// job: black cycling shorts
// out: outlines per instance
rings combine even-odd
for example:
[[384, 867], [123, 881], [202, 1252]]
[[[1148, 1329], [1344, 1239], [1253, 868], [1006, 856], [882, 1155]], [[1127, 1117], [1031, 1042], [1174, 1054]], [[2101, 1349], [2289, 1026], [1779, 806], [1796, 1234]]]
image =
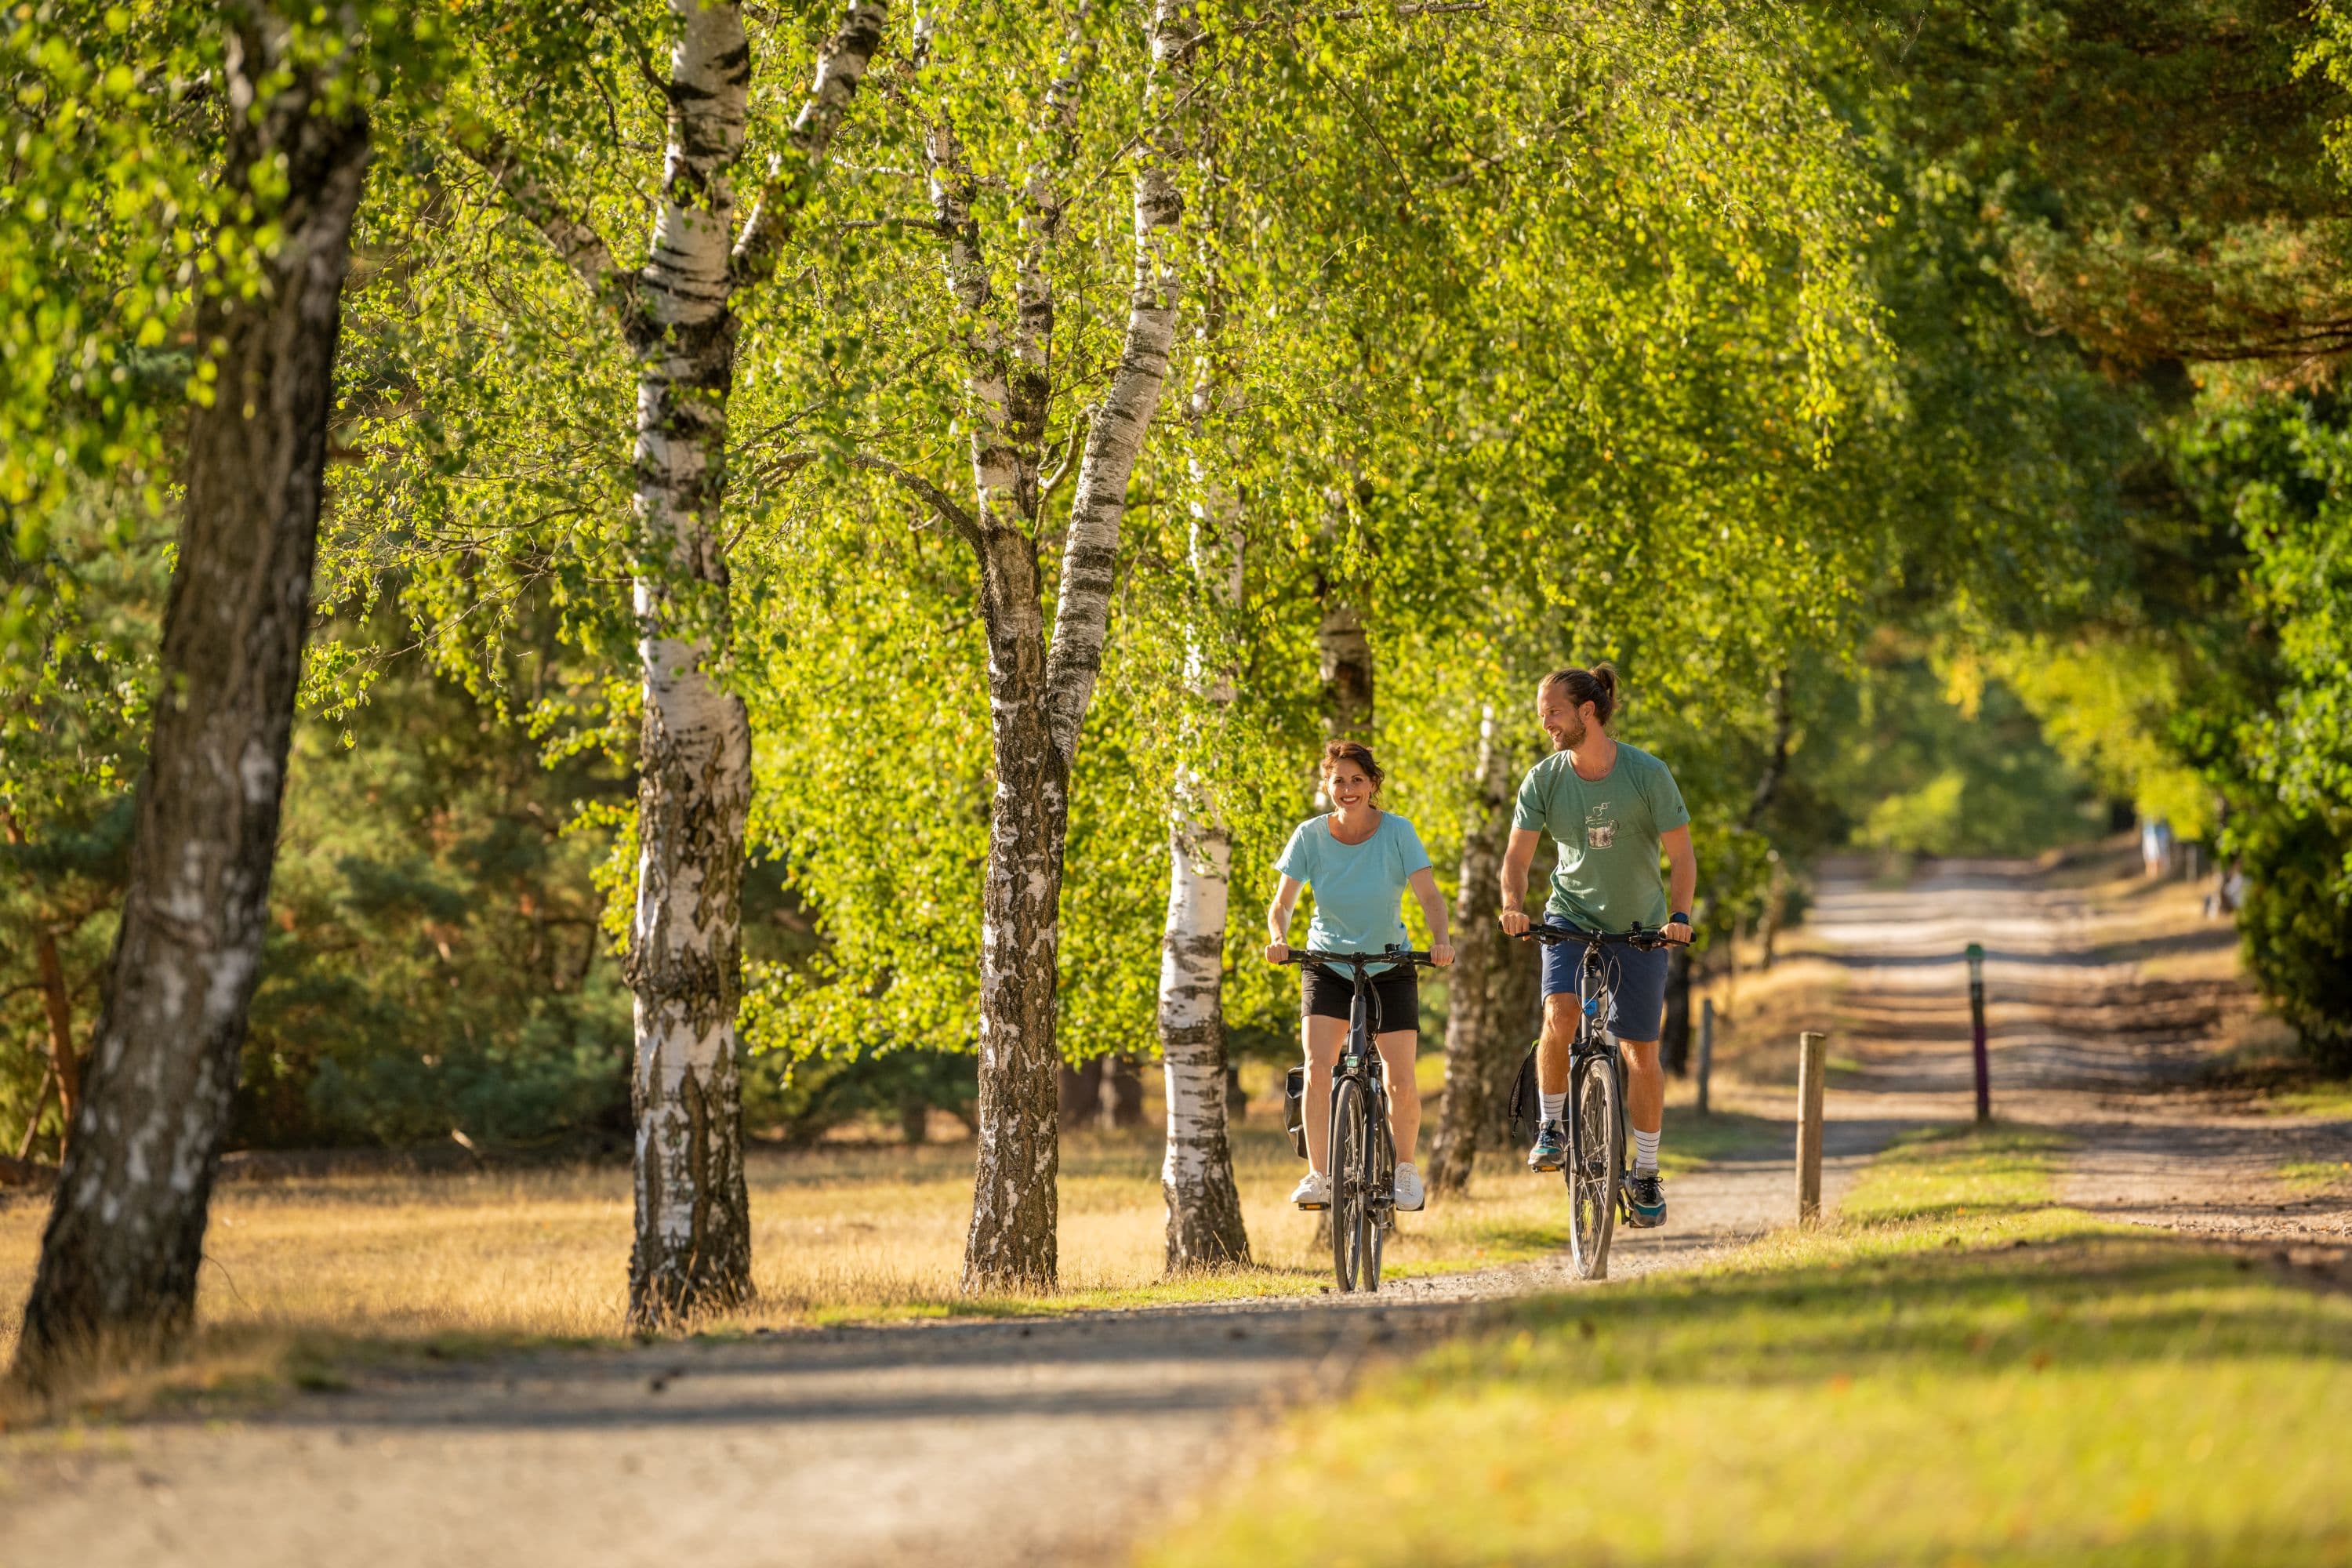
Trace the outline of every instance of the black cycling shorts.
[[[1405, 964], [1370, 978], [1375, 1001], [1370, 1011], [1374, 1034], [1418, 1030], [1418, 972]], [[1349, 973], [1310, 965], [1301, 967], [1300, 1017], [1321, 1016], [1346, 1020], [1349, 1017], [1354, 982]]]

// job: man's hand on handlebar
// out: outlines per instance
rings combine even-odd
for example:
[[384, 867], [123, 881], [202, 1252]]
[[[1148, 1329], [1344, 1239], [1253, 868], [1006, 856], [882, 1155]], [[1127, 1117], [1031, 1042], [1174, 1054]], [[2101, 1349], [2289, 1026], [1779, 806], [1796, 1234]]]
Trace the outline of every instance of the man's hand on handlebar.
[[1661, 934], [1670, 942], [1687, 945], [1692, 940], [1692, 927], [1686, 922], [1674, 921], [1662, 928]]
[[1513, 936], [1523, 936], [1530, 925], [1529, 918], [1523, 908], [1513, 905], [1505, 907], [1501, 911], [1500, 918], [1501, 928], [1506, 934]]
[[1268, 963], [1277, 965], [1286, 963], [1290, 956], [1290, 950], [1286, 942], [1271, 942], [1265, 947], [1265, 958]]
[[1454, 960], [1454, 950], [1451, 942], [1434, 942], [1429, 952], [1431, 964], [1440, 968], [1450, 966]]

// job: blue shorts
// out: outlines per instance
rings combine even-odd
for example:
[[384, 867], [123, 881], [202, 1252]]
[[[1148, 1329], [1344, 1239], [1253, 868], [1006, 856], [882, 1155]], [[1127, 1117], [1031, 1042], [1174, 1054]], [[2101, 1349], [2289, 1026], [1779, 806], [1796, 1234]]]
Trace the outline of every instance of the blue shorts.
[[[1661, 1035], [1670, 955], [1668, 949], [1638, 949], [1623, 942], [1611, 942], [1600, 949], [1600, 967], [1612, 993], [1612, 1005], [1606, 1023], [1609, 1029], [1620, 1038], [1654, 1042]], [[1556, 942], [1543, 946], [1542, 993], [1546, 997], [1558, 994], [1577, 994], [1585, 949], [1581, 942]]]

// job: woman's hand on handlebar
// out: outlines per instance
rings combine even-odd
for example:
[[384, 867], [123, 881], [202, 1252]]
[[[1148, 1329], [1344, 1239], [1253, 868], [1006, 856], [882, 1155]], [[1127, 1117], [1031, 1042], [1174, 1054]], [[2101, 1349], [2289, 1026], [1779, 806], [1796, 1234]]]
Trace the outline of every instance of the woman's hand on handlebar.
[[1286, 943], [1279, 942], [1271, 942], [1265, 947], [1265, 959], [1270, 964], [1280, 965], [1287, 963], [1290, 956], [1290, 950]]
[[1447, 942], [1433, 942], [1429, 952], [1431, 963], [1435, 967], [1444, 968], [1451, 965], [1454, 958], [1454, 950], [1453, 944]]
[[1530, 925], [1529, 918], [1522, 908], [1506, 907], [1500, 913], [1501, 929], [1508, 936], [1523, 936]]

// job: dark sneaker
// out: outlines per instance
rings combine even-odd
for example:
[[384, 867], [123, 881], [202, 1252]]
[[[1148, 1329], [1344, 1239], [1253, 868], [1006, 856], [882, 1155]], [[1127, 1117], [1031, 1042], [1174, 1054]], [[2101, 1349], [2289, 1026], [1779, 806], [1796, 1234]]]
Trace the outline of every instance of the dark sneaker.
[[1528, 1156], [1528, 1165], [1532, 1173], [1548, 1173], [1559, 1171], [1564, 1165], [1567, 1156], [1565, 1127], [1560, 1121], [1554, 1121], [1542, 1123]]
[[1651, 1228], [1663, 1225], [1666, 1215], [1666, 1203], [1661, 1178], [1655, 1173], [1645, 1174], [1634, 1174], [1628, 1179], [1625, 1189], [1629, 1204], [1628, 1225], [1635, 1228]]

